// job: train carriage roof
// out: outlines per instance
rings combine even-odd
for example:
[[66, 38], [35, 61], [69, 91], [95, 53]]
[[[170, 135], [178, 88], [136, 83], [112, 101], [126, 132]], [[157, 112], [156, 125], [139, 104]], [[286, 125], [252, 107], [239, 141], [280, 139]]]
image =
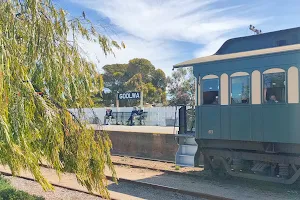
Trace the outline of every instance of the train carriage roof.
[[250, 36], [231, 39], [225, 42], [220, 48], [214, 55], [192, 59], [175, 65], [172, 67], [176, 68], [194, 66], [195, 64], [199, 64], [226, 60], [264, 55], [280, 53], [291, 51], [295, 51], [300, 50], [300, 27], [294, 28], [256, 35]]

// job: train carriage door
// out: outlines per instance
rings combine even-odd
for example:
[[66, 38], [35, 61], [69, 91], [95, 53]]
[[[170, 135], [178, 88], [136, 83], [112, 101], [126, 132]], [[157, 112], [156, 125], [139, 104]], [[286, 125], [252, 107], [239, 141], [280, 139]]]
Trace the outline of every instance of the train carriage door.
[[219, 96], [220, 96], [219, 91], [220, 87], [219, 78], [217, 75], [207, 75], [203, 77], [201, 82], [202, 86], [202, 105], [200, 110], [201, 114], [199, 115], [200, 123], [200, 132], [201, 138], [212, 139], [220, 139], [221, 137], [220, 122], [220, 115]]

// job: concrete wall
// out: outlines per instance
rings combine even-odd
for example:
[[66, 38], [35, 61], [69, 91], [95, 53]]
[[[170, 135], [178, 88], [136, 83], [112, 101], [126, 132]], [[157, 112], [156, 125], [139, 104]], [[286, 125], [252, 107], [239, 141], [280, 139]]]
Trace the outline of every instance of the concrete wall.
[[130, 156], [142, 157], [147, 158], [164, 160], [173, 161], [175, 160], [175, 156], [178, 146], [176, 142], [173, 134], [162, 134], [142, 133], [128, 132], [112, 131], [108, 131], [111, 140], [113, 145], [112, 154], [118, 154]]

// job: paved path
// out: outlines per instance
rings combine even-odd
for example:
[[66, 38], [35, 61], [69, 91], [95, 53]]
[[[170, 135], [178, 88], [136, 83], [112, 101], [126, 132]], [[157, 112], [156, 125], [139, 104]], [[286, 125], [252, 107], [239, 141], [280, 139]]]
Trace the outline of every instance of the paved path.
[[[152, 126], [133, 126], [115, 125], [106, 125], [102, 126], [104, 130], [111, 131], [131, 132], [144, 133], [164, 134], [174, 134], [174, 132], [177, 133], [178, 129], [178, 127], [175, 128], [175, 132], [174, 129], [174, 127], [170, 127]], [[88, 125], [94, 128], [96, 130], [103, 129], [98, 125]]]

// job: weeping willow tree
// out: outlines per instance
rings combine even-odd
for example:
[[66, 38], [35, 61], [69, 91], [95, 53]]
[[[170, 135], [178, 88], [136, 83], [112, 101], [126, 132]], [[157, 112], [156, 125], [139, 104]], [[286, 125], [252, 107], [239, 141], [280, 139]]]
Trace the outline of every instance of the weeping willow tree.
[[66, 109], [71, 107], [79, 109], [93, 105], [91, 97], [101, 89], [103, 82], [96, 71], [95, 65], [88, 61], [82, 55], [78, 40], [83, 39], [100, 44], [104, 54], [112, 54], [115, 48], [125, 48], [124, 44], [109, 39], [100, 33], [86, 17], [84, 11], [80, 17], [72, 18], [62, 9], [56, 8], [50, 0], [0, 0], [0, 163], [9, 167], [14, 175], [18, 174], [22, 169], [29, 170], [44, 189], [53, 189], [50, 183], [46, 180], [41, 172], [39, 165], [42, 161], [53, 167], [59, 174], [66, 171], [71, 171], [75, 173], [78, 181], [90, 191], [98, 192], [107, 197], [109, 196], [106, 186], [106, 178], [104, 172], [107, 165], [114, 177], [115, 173], [110, 157], [111, 143], [107, 135], [103, 132], [96, 134]]

